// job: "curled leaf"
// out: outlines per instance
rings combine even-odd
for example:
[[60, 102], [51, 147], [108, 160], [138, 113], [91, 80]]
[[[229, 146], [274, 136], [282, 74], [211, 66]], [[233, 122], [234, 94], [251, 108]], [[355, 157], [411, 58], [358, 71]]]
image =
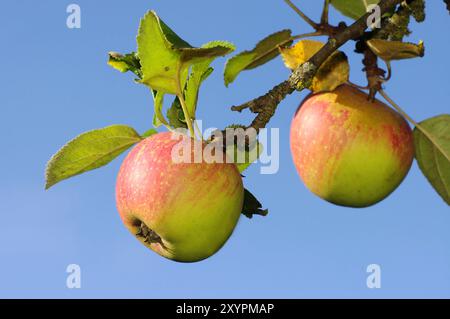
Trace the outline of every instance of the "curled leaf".
[[171, 106], [167, 111], [167, 116], [169, 123], [169, 125], [173, 128], [187, 128], [187, 126], [184, 114], [181, 105], [180, 101], [178, 97], [176, 97]]
[[137, 75], [140, 79], [142, 76], [141, 67], [139, 59], [134, 52], [127, 54], [123, 55], [119, 53], [115, 52], [109, 52], [109, 57], [108, 64], [115, 69], [123, 73], [130, 71]]
[[342, 84], [346, 83], [349, 79], [350, 70], [347, 56], [343, 52], [339, 51], [331, 55], [323, 64], [319, 69], [314, 77], [311, 89], [314, 93], [328, 91], [332, 91]]
[[164, 93], [156, 91], [152, 91], [152, 93], [154, 101], [154, 109], [153, 124], [156, 128], [162, 125], [168, 125], [168, 124], [162, 112], [163, 108], [164, 98]]
[[371, 39], [366, 42], [372, 52], [378, 56], [378, 57], [387, 62], [395, 60], [408, 59], [420, 57], [424, 57], [424, 52], [425, 50], [423, 41], [420, 41], [419, 44], [410, 43], [399, 41], [391, 41], [380, 39]]
[[242, 214], [251, 219], [254, 215], [258, 215], [265, 216], [269, 213], [267, 209], [262, 209], [262, 205], [258, 200], [251, 192], [246, 189], [244, 189], [244, 202], [242, 212]]
[[215, 58], [222, 57], [234, 51], [235, 47], [232, 43], [225, 41], [212, 41], [199, 48], [184, 48], [180, 50], [182, 54], [181, 59], [183, 64], [191, 65], [207, 61], [212, 62]]

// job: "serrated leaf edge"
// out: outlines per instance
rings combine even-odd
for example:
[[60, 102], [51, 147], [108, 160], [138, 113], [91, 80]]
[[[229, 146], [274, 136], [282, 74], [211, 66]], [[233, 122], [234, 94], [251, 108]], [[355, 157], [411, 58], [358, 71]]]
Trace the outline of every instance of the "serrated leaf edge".
[[[55, 153], [50, 159], [47, 163], [45, 173], [45, 178], [46, 182], [45, 187], [46, 190], [60, 182], [67, 179], [78, 175], [84, 172], [82, 171], [91, 165], [92, 163], [83, 167], [79, 173], [70, 176], [56, 181], [50, 181], [51, 175], [50, 171], [53, 164], [57, 159], [61, 157], [64, 151], [73, 143], [79, 138], [95, 131], [106, 129], [113, 127], [118, 125], [112, 125], [106, 127], [85, 132], [80, 134], [68, 142]], [[142, 138], [135, 130], [127, 126], [123, 126], [133, 130], [139, 138], [137, 138], [135, 142], [128, 145], [124, 145], [98, 158], [96, 161], [123, 149], [124, 151], [141, 140]], [[128, 136], [124, 136], [123, 139], [133, 139]], [[118, 135], [117, 138], [121, 138]]]

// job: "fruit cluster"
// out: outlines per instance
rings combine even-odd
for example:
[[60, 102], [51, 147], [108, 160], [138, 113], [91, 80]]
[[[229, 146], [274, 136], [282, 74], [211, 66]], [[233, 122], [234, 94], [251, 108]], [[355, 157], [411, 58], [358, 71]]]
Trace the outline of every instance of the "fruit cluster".
[[[153, 128], [141, 135], [129, 126], [116, 125], [82, 134], [64, 146], [49, 162], [46, 174], [46, 188], [50, 187], [63, 180], [106, 165], [128, 149], [133, 148], [121, 166], [116, 185], [116, 201], [120, 216], [127, 229], [143, 244], [160, 255], [179, 262], [196, 262], [212, 256], [221, 248], [233, 232], [241, 216], [266, 215], [267, 211], [244, 186], [241, 174], [260, 155], [260, 144], [257, 139], [257, 130], [265, 127], [283, 98], [297, 90], [310, 89], [311, 93], [300, 105], [291, 123], [290, 144], [293, 161], [302, 181], [311, 192], [332, 204], [357, 208], [372, 206], [384, 199], [396, 189], [407, 175], [415, 157], [421, 170], [442, 198], [450, 205], [450, 151], [448, 135], [450, 131], [450, 116], [446, 114], [417, 123], [386, 95], [382, 87], [391, 77], [391, 61], [423, 57], [425, 45], [390, 40], [375, 33], [364, 33], [370, 6], [378, 2], [384, 10], [384, 28], [388, 29], [399, 13], [414, 16], [419, 23], [425, 19], [421, 1], [347, 1], [333, 0], [325, 2], [321, 23], [314, 23], [290, 2], [286, 1], [316, 32], [293, 36], [289, 29], [273, 33], [258, 43], [253, 50], [243, 51], [227, 61], [224, 71], [224, 85], [229, 86], [241, 72], [258, 67], [281, 55], [286, 67], [293, 71], [289, 79], [277, 85], [265, 95], [232, 109], [238, 111], [248, 108], [257, 115], [250, 126], [233, 125], [228, 128], [245, 130], [254, 129], [256, 158], [249, 155], [249, 142], [243, 145], [236, 142], [221, 144], [212, 136], [205, 140], [197, 125], [196, 113], [200, 87], [213, 71], [211, 62], [236, 50], [234, 45], [226, 41], [213, 41], [196, 48], [182, 39], [162, 21], [154, 11], [148, 11], [141, 21], [137, 38], [137, 52], [122, 54], [110, 52], [108, 64], [120, 72], [131, 72], [137, 77], [136, 82], [148, 87], [154, 99]], [[359, 86], [350, 82], [350, 67], [346, 53], [335, 50], [349, 40], [357, 41], [357, 53], [363, 53], [369, 94], [362, 91]], [[360, 21], [347, 27], [344, 22], [334, 27], [328, 23], [328, 8], [330, 4], [349, 17]], [[219, 146], [212, 157], [197, 158], [197, 150], [208, 151], [214, 143]], [[242, 163], [227, 151], [229, 147], [245, 155]], [[306, 38], [321, 35], [330, 36], [327, 44]], [[168, 94], [175, 97], [164, 115], [164, 99]], [[378, 58], [386, 62], [388, 73], [377, 66]], [[378, 91], [393, 108], [374, 98]], [[165, 126], [169, 132], [159, 132], [155, 129]], [[192, 159], [179, 162], [175, 157]], [[416, 127], [412, 131], [406, 119]]]

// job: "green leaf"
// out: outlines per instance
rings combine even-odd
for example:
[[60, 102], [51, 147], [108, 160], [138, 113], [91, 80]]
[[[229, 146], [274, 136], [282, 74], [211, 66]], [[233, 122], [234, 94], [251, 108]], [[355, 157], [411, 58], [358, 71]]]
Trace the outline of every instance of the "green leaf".
[[219, 57], [224, 56], [234, 51], [235, 47], [232, 43], [225, 41], [212, 41], [199, 48], [181, 48], [182, 56], [182, 63], [190, 65], [198, 63], [207, 62], [211, 63], [214, 59]]
[[228, 60], [225, 67], [224, 75], [225, 85], [227, 86], [235, 80], [236, 78], [242, 71], [256, 68], [272, 60], [280, 54], [279, 47], [288, 46], [292, 44], [291, 34], [291, 30], [282, 30], [267, 37], [258, 43], [252, 51], [245, 51]]
[[362, 16], [367, 13], [367, 8], [371, 5], [378, 4], [380, 0], [331, 0], [331, 4], [339, 11], [344, 15], [353, 19], [358, 19]]
[[52, 157], [47, 166], [46, 175], [46, 189], [61, 181], [69, 178], [100, 167], [107, 164], [136, 143], [142, 140], [141, 136], [132, 128], [124, 125], [115, 125], [87, 132], [80, 135], [71, 141], [62, 148]]
[[123, 55], [119, 53], [113, 52], [109, 52], [109, 58], [108, 63], [110, 66], [123, 73], [130, 71], [132, 72], [140, 78], [142, 77], [141, 67], [139, 59], [134, 52], [127, 54]]
[[262, 209], [262, 204], [258, 201], [256, 197], [246, 189], [244, 189], [244, 201], [243, 205], [242, 214], [251, 219], [254, 215], [258, 215], [265, 216], [269, 213], [267, 209]]
[[219, 56], [223, 56], [233, 51], [235, 47], [231, 44], [223, 41], [217, 41], [210, 43], [207, 47], [197, 48], [193, 47], [183, 40], [160, 19], [154, 11], [149, 11], [141, 21], [137, 38], [138, 48], [138, 54], [142, 68], [143, 77], [141, 82], [149, 86], [154, 90], [176, 95], [181, 94], [180, 89], [185, 87], [190, 65], [210, 60]]
[[418, 128], [414, 128], [414, 136], [416, 156], [419, 166], [425, 176], [446, 203], [450, 205], [450, 115], [446, 114], [423, 121], [418, 125], [427, 133], [425, 134]]
[[[163, 93], [178, 94], [178, 80], [187, 78], [188, 68], [181, 65], [181, 52], [176, 49], [182, 46], [189, 46], [186, 42], [182, 40], [165, 24], [161, 21], [154, 11], [149, 11], [141, 21], [137, 37], [138, 51], [138, 55], [141, 63], [143, 76], [141, 82], [155, 90]], [[184, 82], [180, 85], [184, 86]]]
[[175, 48], [192, 48], [192, 46], [187, 42], [180, 37], [163, 21], [157, 16], [156, 12], [152, 11], [147, 13], [147, 14], [152, 13], [160, 25], [163, 35], [167, 40], [169, 43], [173, 44]]
[[187, 126], [181, 104], [178, 98], [177, 96], [169, 109], [168, 109], [167, 113], [167, 117], [169, 122], [169, 125], [173, 128], [187, 128]]
[[[192, 52], [190, 52], [192, 60], [189, 62], [193, 63], [190, 75], [189, 76], [184, 93], [185, 100], [188, 112], [192, 119], [195, 119], [195, 115], [197, 106], [199, 92], [201, 84], [209, 77], [213, 70], [210, 65], [216, 57], [218, 55], [225, 55], [235, 50], [234, 45], [228, 42], [222, 41], [213, 41], [204, 45], [199, 49], [192, 49], [202, 57], [193, 57]], [[212, 52], [215, 54], [211, 56]]]
[[206, 80], [213, 71], [213, 68], [209, 67], [210, 62], [206, 61], [208, 62], [204, 62], [196, 64], [192, 67], [192, 71], [187, 82], [185, 93], [185, 100], [188, 111], [192, 118], [195, 118], [196, 109], [197, 105], [199, 92], [201, 84]]

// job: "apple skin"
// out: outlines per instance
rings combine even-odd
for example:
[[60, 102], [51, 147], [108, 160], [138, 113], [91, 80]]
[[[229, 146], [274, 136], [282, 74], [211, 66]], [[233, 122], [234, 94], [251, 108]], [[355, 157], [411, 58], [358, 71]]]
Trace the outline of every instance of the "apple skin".
[[208, 164], [203, 160], [199, 163], [174, 163], [171, 156], [173, 147], [178, 143], [192, 142], [191, 153], [194, 149], [193, 140], [186, 137], [173, 139], [171, 131], [154, 135], [144, 140], [134, 147], [123, 162], [117, 179], [116, 192], [117, 207], [124, 224], [132, 234], [137, 235], [142, 222], [161, 239], [154, 242], [145, 242], [143, 237], [135, 236], [146, 246], [157, 253], [169, 259], [181, 262], [195, 262], [205, 259], [218, 251], [232, 234], [242, 212], [244, 193], [242, 178], [235, 164], [219, 163]]
[[297, 111], [291, 124], [290, 139], [291, 151], [296, 169], [307, 188], [320, 197], [334, 204], [351, 207], [366, 207], [377, 203], [385, 198], [396, 189], [406, 176], [411, 166], [414, 155], [413, 135], [408, 123], [396, 112], [378, 100], [371, 102], [365, 93], [348, 85], [342, 85], [332, 92], [317, 94], [306, 98]]

